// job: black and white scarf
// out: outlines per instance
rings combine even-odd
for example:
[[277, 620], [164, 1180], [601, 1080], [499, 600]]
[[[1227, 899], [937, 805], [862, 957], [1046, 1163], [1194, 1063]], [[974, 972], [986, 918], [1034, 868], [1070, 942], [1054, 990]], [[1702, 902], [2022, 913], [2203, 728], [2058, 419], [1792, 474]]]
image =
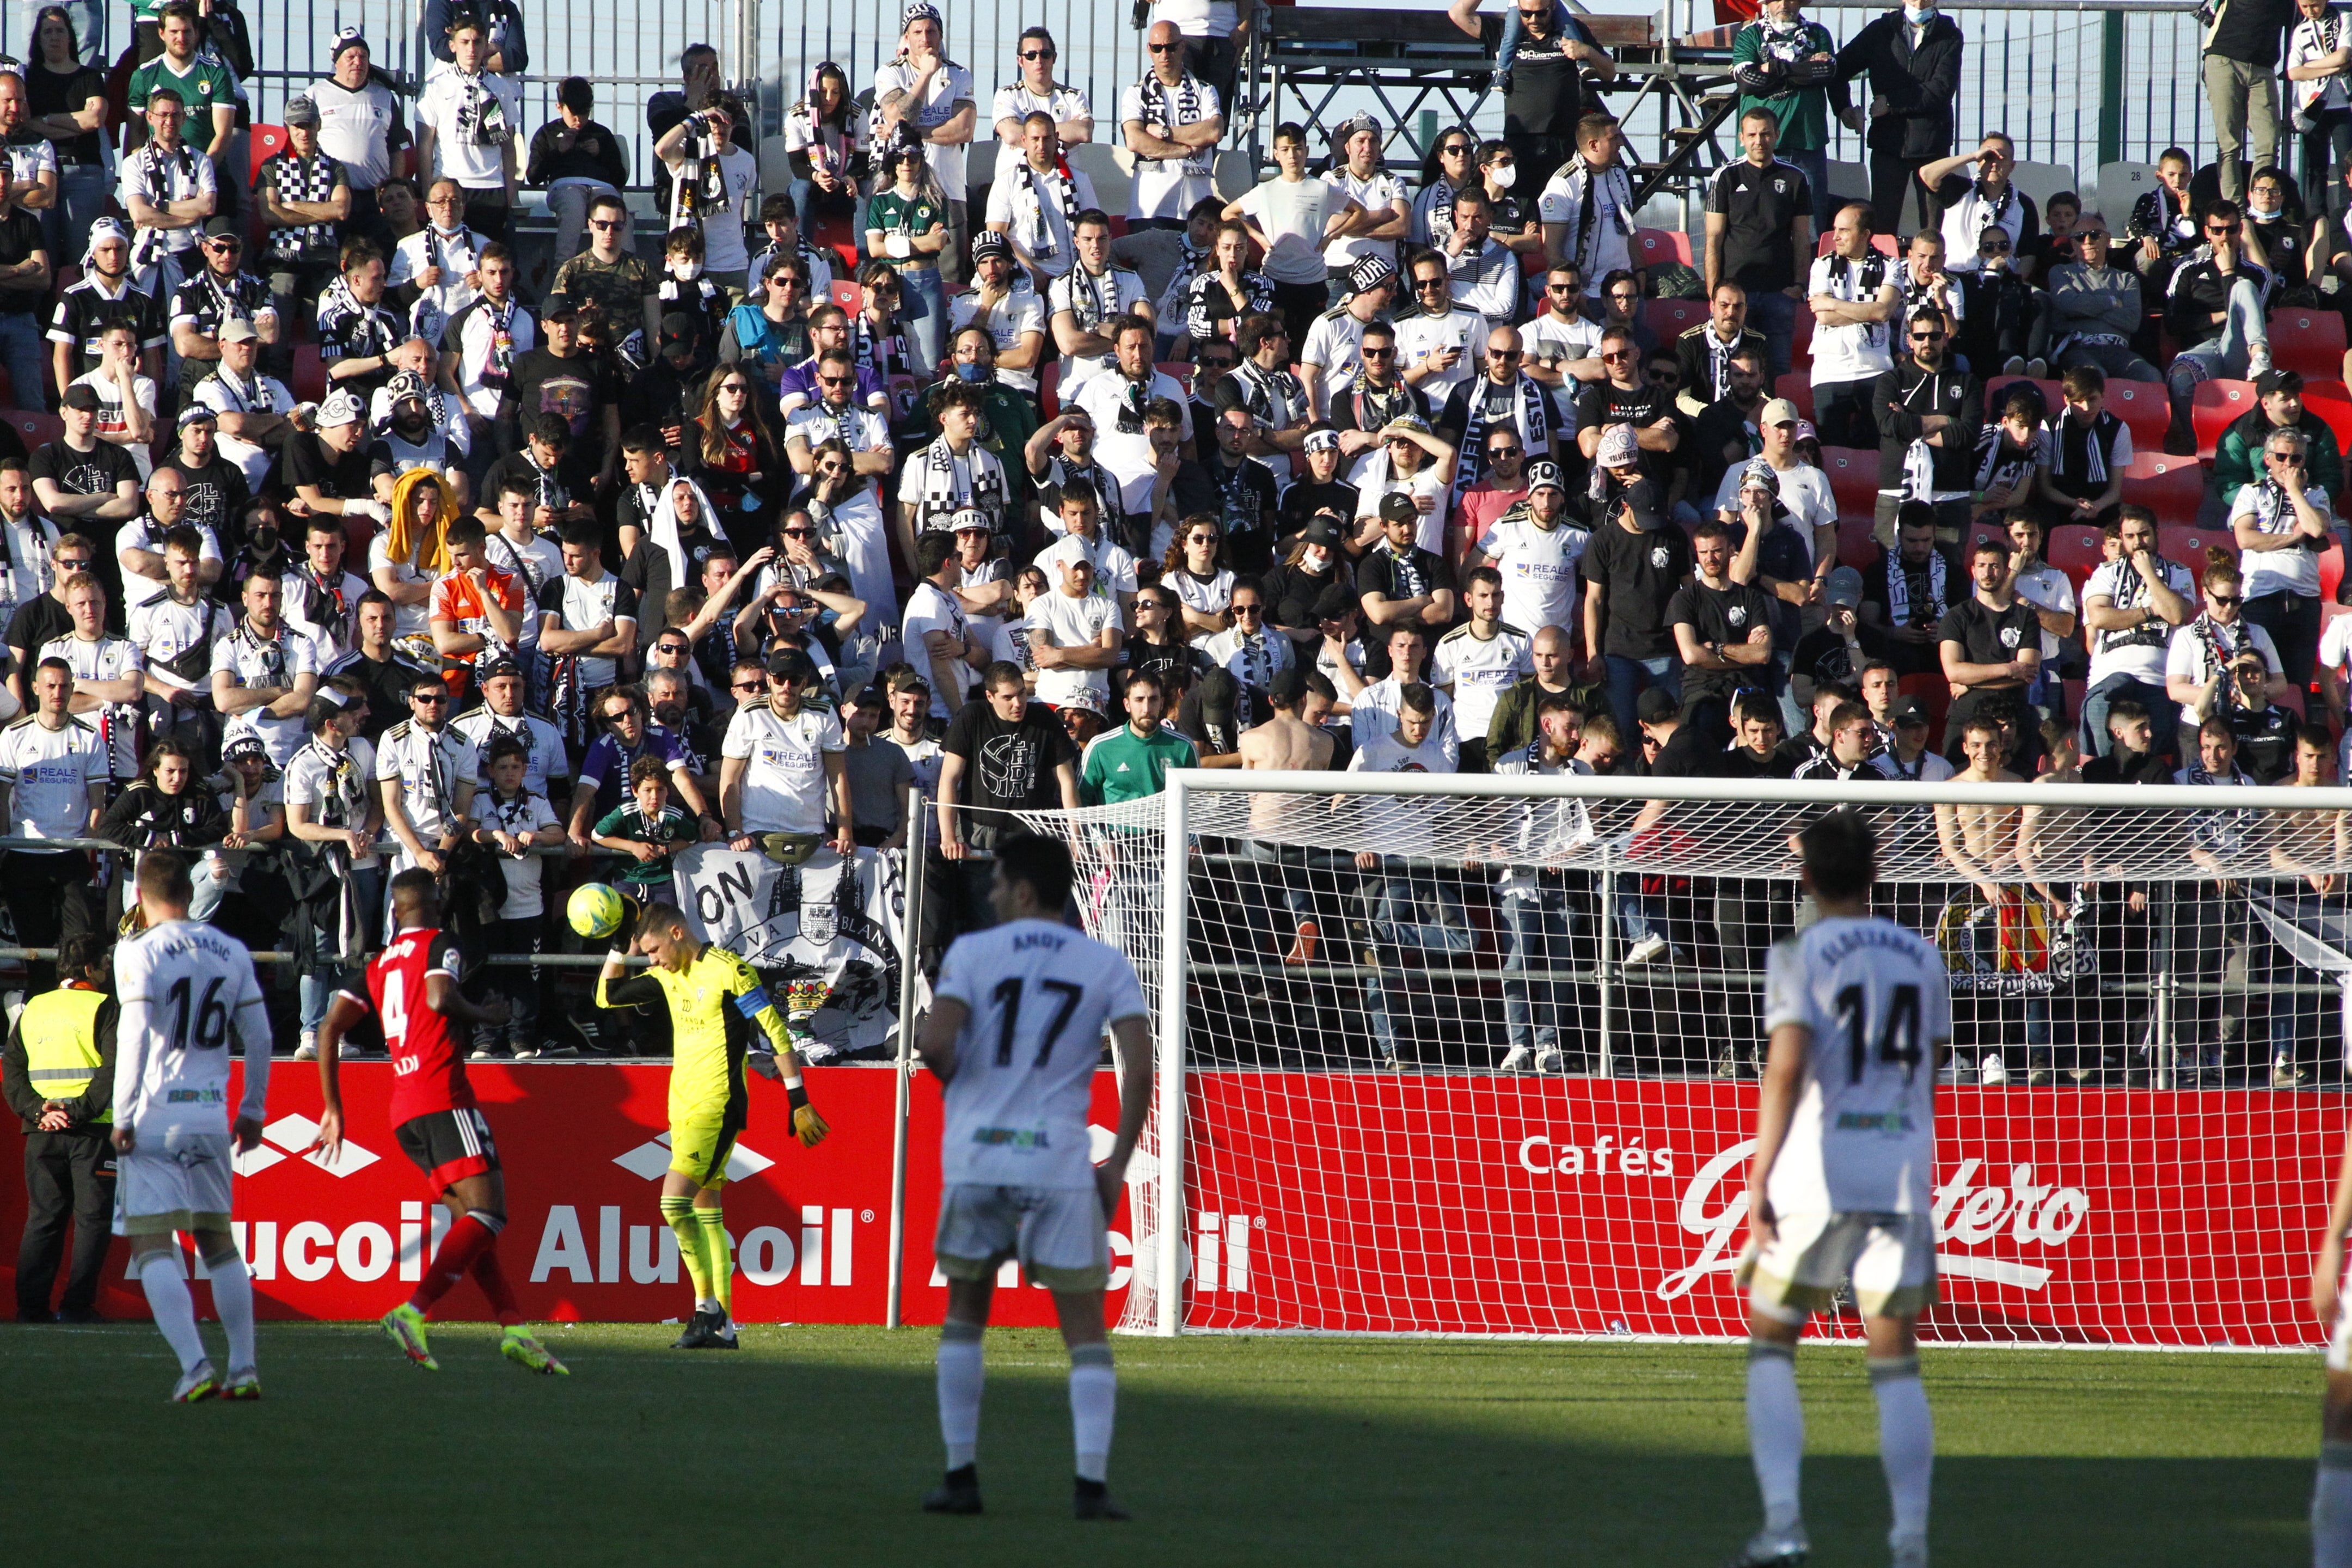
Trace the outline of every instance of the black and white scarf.
[[1252, 358], [1244, 358], [1227, 374], [1243, 387], [1243, 405], [1253, 416], [1279, 430], [1294, 425], [1306, 409], [1305, 395], [1297, 377], [1286, 369], [1267, 370]]
[[[1833, 253], [1828, 259], [1825, 292], [1841, 300], [1857, 303], [1874, 301], [1880, 289], [1885, 286], [1893, 262], [1874, 248], [1858, 261]], [[1865, 350], [1881, 349], [1886, 346], [1889, 322], [1860, 323], [1863, 335], [1860, 346]]]
[[[1888, 624], [1894, 627], [1914, 626], [1912, 572], [1897, 556], [1889, 556], [1886, 564]], [[1949, 589], [1948, 561], [1942, 551], [1934, 549], [1921, 570], [1925, 576], [1926, 605], [1933, 621], [1938, 622], [1952, 606]]]
[[277, 412], [269, 381], [256, 369], [243, 384], [224, 363], [208, 378], [218, 383], [237, 406], [225, 412], [268, 415]]
[[[2137, 626], [2101, 631], [2095, 651], [2103, 652], [2137, 647], [2163, 647], [2168, 640], [2171, 629], [2158, 616]], [[2116, 609], [2135, 609], [2150, 603], [2148, 585], [2128, 557], [2112, 562], [2114, 576], [2110, 602]], [[2170, 585], [2170, 563], [2159, 555], [2154, 558], [2160, 579]]]
[[1025, 226], [1032, 237], [1024, 247], [1034, 259], [1049, 259], [1058, 255], [1046, 216], [1045, 181], [1052, 181], [1065, 226], [1064, 233], [1074, 233], [1078, 211], [1075, 181], [1065, 156], [1057, 153], [1054, 166], [1041, 177], [1024, 155], [1015, 165], [1030, 211]]
[[398, 328], [390, 315], [380, 307], [358, 300], [345, 278], [338, 276], [320, 296], [318, 318], [320, 337], [332, 341], [345, 354], [362, 357], [386, 356], [398, 347]]
[[463, 86], [464, 97], [459, 107], [457, 123], [458, 130], [468, 132], [473, 144], [483, 146], [503, 145], [511, 141], [514, 133], [501, 98], [487, 85], [487, 73], [478, 72], [469, 75], [458, 70], [456, 74]]
[[[2203, 651], [2206, 666], [2200, 685], [2218, 672], [2225, 671], [2231, 659], [2254, 645], [2251, 624], [2242, 620], [2227, 625], [2215, 621], [2210, 614], [2202, 614], [2191, 622], [2189, 629]], [[2225, 680], [2225, 691], [2230, 684]]]
[[444, 273], [441, 284], [421, 289], [408, 314], [410, 330], [438, 350], [450, 314], [444, 302], [452, 297], [452, 287], [462, 287], [465, 275], [475, 271], [482, 245], [462, 222], [453, 237], [445, 235], [428, 223], [423, 233], [427, 265]]
[[2116, 434], [2124, 427], [2118, 416], [2104, 409], [2089, 426], [2078, 424], [2069, 414], [2043, 434], [2053, 478], [2077, 480], [2102, 492], [2109, 482], [2111, 458]]
[[[275, 187], [281, 201], [321, 204], [331, 200], [341, 165], [322, 152], [302, 160], [289, 153], [275, 158]], [[331, 255], [337, 244], [338, 225], [327, 220], [307, 225], [272, 230], [266, 253], [274, 259], [295, 261]]]
[[1417, 415], [1412, 388], [1401, 381], [1390, 387], [1381, 388], [1360, 374], [1350, 394], [1356, 430], [1368, 433], [1377, 433], [1396, 418]]
[[[1198, 81], [1189, 71], [1182, 73], [1173, 89], [1160, 81], [1156, 74], [1147, 70], [1140, 84], [1140, 117], [1144, 122], [1164, 124], [1171, 130], [1196, 122], [1202, 117]], [[1138, 157], [1138, 164], [1150, 164], [1156, 170], [1167, 163], [1180, 163], [1184, 174], [1208, 174], [1213, 150], [1201, 150], [1177, 161]]]
[[[1220, 335], [1217, 323], [1222, 317], [1218, 308], [1219, 295], [1230, 306], [1231, 293], [1221, 270], [1213, 268], [1192, 279], [1185, 290], [1182, 316], [1186, 331], [1196, 342], [1205, 342]], [[1223, 318], [1236, 320], [1243, 315], [1266, 312], [1272, 310], [1273, 286], [1261, 273], [1246, 270], [1239, 278], [1245, 302], [1241, 309], [1223, 311]]]
[[[1456, 504], [1471, 484], [1485, 478], [1492, 463], [1485, 448], [1485, 438], [1489, 429], [1492, 383], [1483, 374], [1465, 384], [1466, 415], [1459, 449], [1474, 455], [1473, 462], [1457, 465], [1453, 498]], [[1548, 448], [1551, 442], [1550, 403], [1544, 388], [1531, 377], [1520, 372], [1510, 392], [1516, 409], [1516, 423], [1525, 448], [1530, 453]]]
[[1453, 217], [1456, 187], [1441, 173], [1427, 188], [1426, 229], [1431, 245], [1442, 247], [1451, 238], [1454, 227]]
[[[493, 820], [488, 826], [519, 838], [531, 831], [531, 804], [534, 797], [527, 787], [519, 790], [510, 801], [499, 797], [494, 790], [486, 793]], [[495, 734], [502, 728], [494, 716], [490, 731]], [[528, 741], [520, 730], [504, 731], [515, 734]], [[485, 748], [488, 738], [486, 734]]]
[[325, 771], [320, 793], [319, 826], [345, 830], [362, 826], [367, 815], [367, 798], [372, 781], [365, 780], [349, 746], [332, 748], [315, 737], [307, 742], [307, 750], [319, 758]]
[[332, 637], [339, 648], [347, 645], [352, 630], [352, 617], [356, 605], [347, 601], [341, 584], [344, 574], [340, 569], [331, 574], [320, 574], [305, 559], [295, 574], [302, 586], [301, 620], [308, 625], [331, 628]]
[[1192, 245], [1187, 230], [1182, 232], [1180, 259], [1161, 297], [1155, 304], [1160, 320], [1174, 321], [1184, 315], [1193, 284], [1204, 271], [1213, 272], [1216, 270], [1212, 248]]
[[512, 325], [517, 301], [511, 295], [502, 303], [483, 293], [478, 299], [483, 319], [488, 329], [488, 347], [479, 372], [479, 382], [487, 388], [502, 389], [509, 380], [515, 355], [515, 347]]
[[[168, 151], [160, 142], [151, 140], [131, 154], [125, 174], [142, 198], [159, 208], [198, 193], [199, 177], [194, 150], [184, 141]], [[171, 230], [138, 226], [135, 229], [130, 264], [134, 274], [159, 262], [166, 253], [194, 248], [197, 231], [191, 229]], [[185, 237], [186, 244], [173, 243], [177, 237]]]
[[1973, 181], [1965, 201], [1972, 205], [1976, 219], [1975, 229], [1979, 241], [1985, 234], [1999, 229], [2006, 233], [2005, 221], [2018, 196], [2014, 181], [2006, 183], [1998, 198], [1987, 196], [1984, 180]]
[[2021, 451], [2009, 446], [2004, 426], [1997, 423], [1983, 426], [1977, 437], [1974, 488], [1979, 491], [2013, 486], [2019, 479], [2031, 474], [2040, 458], [2042, 444], [2048, 432], [2039, 430], [2033, 443]]
[[1748, 340], [1744, 330], [1728, 342], [1722, 342], [1710, 324], [1700, 328], [1697, 334], [1707, 353], [1706, 383], [1702, 400], [1710, 404], [1730, 395], [1729, 366], [1732, 356]]
[[[1001, 531], [1007, 497], [1003, 471], [995, 458], [976, 441], [961, 458], [952, 452], [944, 436], [933, 440], [922, 452], [917, 493], [913, 497], [917, 532], [947, 527], [951, 514], [969, 506], [988, 515], [993, 531]], [[968, 489], [960, 489], [955, 471], [960, 461], [969, 476]]]
[[1634, 231], [1632, 180], [1621, 163], [1596, 170], [1588, 164], [1580, 153], [1566, 164], [1565, 198], [1570, 209], [1567, 222], [1573, 234], [1566, 258], [1577, 267], [1581, 277], [1599, 277], [1595, 265], [1599, 216], [1603, 205], [1610, 208], [1610, 220], [1618, 234], [1630, 239]]

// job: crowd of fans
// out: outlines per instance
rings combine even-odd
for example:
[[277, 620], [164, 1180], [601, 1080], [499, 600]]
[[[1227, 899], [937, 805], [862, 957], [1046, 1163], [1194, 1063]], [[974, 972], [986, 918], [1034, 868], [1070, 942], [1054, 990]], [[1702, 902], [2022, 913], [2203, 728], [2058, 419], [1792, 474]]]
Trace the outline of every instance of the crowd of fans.
[[[2352, 637], [2323, 632], [2322, 558], [2339, 547], [2342, 455], [2294, 372], [2269, 368], [2266, 312], [2352, 276], [2338, 237], [2351, 115], [2331, 12], [2305, 4], [2287, 77], [2312, 118], [2300, 187], [2269, 161], [2276, 125], [2203, 175], [2179, 152], [2122, 221], [2018, 191], [2006, 135], [1951, 153], [1961, 31], [1929, 7], [1887, 13], [1841, 47], [1785, 0], [1738, 35], [1738, 157], [1708, 179], [1697, 265], [1644, 264], [1627, 138], [1601, 99], [1616, 68], [1564, 8], [1450, 13], [1496, 57], [1504, 134], [1442, 133], [1420, 170], [1389, 169], [1378, 121], [1274, 130], [1272, 175], [1228, 198], [1216, 174], [1252, 5], [1177, 0], [1139, 8], [1150, 65], [1104, 126], [1035, 26], [984, 100], [928, 0], [906, 4], [898, 48], [865, 85], [824, 62], [784, 118], [790, 185], [761, 191], [753, 119], [700, 45], [645, 109], [660, 234], [640, 247], [630, 152], [575, 77], [544, 125], [523, 125], [526, 19], [513, 5], [427, 6], [430, 68], [402, 83], [346, 28], [249, 188], [235, 11], [169, 0], [138, 31], [118, 183], [101, 177], [113, 100], [59, 6], [40, 13], [37, 58], [0, 72], [0, 355], [19, 407], [54, 406], [62, 433], [0, 460], [0, 594], [9, 657], [0, 764], [17, 837], [205, 848], [195, 911], [296, 947], [302, 1047], [379, 921], [383, 879], [420, 865], [465, 888], [481, 948], [526, 954], [562, 936], [550, 911], [601, 850], [656, 896], [680, 847], [720, 840], [783, 861], [908, 839], [907, 787], [935, 795], [936, 945], [984, 912], [984, 852], [1013, 813], [1151, 795], [1170, 766], [1916, 779], [2332, 779]], [[2122, 499], [2131, 435], [2104, 402], [2116, 381], [2169, 382], [2179, 447], [2201, 380], [2252, 375], [2259, 403], [2221, 439], [2211, 472], [2237, 550], [2168, 562], [2151, 513]], [[103, 862], [37, 844], [7, 851], [0, 895], [27, 947], [109, 925]], [[1365, 855], [1349, 896], [1376, 972], [1419, 933], [1457, 934], [1412, 874]], [[1267, 954], [1309, 963], [1332, 906], [1269, 844]], [[1823, 447], [1878, 449], [1874, 542], [1842, 531]], [[1873, 200], [1840, 205], [1826, 193], [1831, 116], [1867, 131]], [[1522, 969], [1569, 913], [1533, 875], [1501, 899]], [[506, 969], [515, 1022], [478, 1040], [484, 1054], [543, 1050], [531, 971]], [[1131, 155], [1125, 210], [1108, 208], [1071, 149], [1101, 138]], [[2048, 562], [2053, 526], [2100, 526], [2106, 558], [2081, 575]], [[1955, 881], [2008, 888], [1962, 828], [1948, 843]], [[1634, 907], [1630, 963], [1674, 953], [1668, 923]], [[1703, 298], [1706, 320], [1662, 338], [1650, 301]], [[519, 226], [524, 186], [545, 193], [551, 255]], [[2259, 7], [2231, 9], [2211, 53], [2227, 56]], [[1811, 387], [1810, 420], [1775, 384], [1796, 372]]]

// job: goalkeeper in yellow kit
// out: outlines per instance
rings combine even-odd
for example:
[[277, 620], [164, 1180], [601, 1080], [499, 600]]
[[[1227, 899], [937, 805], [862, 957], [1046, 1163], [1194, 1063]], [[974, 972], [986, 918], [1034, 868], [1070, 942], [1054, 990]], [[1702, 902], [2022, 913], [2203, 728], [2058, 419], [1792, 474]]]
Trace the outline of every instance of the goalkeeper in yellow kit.
[[[596, 1001], [604, 1008], [667, 1003], [674, 1042], [668, 1107], [671, 1159], [659, 1202], [664, 1219], [676, 1235], [696, 1294], [695, 1315], [673, 1349], [735, 1349], [739, 1342], [730, 1314], [732, 1258], [720, 1201], [730, 1152], [748, 1117], [747, 1066], [783, 1083], [790, 1100], [793, 1132], [811, 1148], [826, 1137], [827, 1126], [810, 1103], [785, 1021], [766, 994], [755, 972], [738, 955], [694, 939], [677, 908], [657, 903], [617, 931], [598, 980]], [[635, 978], [627, 976], [625, 961], [634, 952], [651, 959], [653, 967]], [[774, 1055], [751, 1050], [754, 1023], [774, 1047]]]

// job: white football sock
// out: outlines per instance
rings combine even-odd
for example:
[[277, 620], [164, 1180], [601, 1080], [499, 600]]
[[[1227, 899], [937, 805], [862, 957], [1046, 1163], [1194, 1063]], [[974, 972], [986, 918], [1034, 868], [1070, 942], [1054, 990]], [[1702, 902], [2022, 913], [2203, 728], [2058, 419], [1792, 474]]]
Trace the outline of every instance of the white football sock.
[[226, 1332], [228, 1347], [228, 1371], [240, 1371], [255, 1368], [255, 1316], [251, 1278], [240, 1255], [233, 1249], [225, 1250], [220, 1259], [206, 1258], [215, 1307]]
[[1900, 1358], [1866, 1360], [1879, 1414], [1882, 1464], [1889, 1489], [1893, 1517], [1890, 1542], [1898, 1545], [1907, 1541], [1924, 1542], [1927, 1534], [1934, 1443], [1931, 1414], [1920, 1377], [1916, 1355]]
[[1794, 1374], [1794, 1346], [1752, 1338], [1748, 1344], [1747, 1413], [1753, 1462], [1765, 1510], [1765, 1529], [1780, 1534], [1796, 1529], [1800, 1521], [1800, 1476], [1804, 1440], [1803, 1414]]
[[936, 1358], [938, 1401], [941, 1433], [947, 1452], [947, 1468], [952, 1472], [975, 1462], [984, 1376], [981, 1326], [950, 1320], [943, 1324]]
[[2352, 1442], [2324, 1441], [2311, 1510], [2315, 1568], [2352, 1568]]
[[205, 1357], [194, 1313], [192, 1298], [174, 1251], [165, 1250], [148, 1254], [140, 1266], [140, 1278], [157, 1328], [179, 1359], [183, 1373], [193, 1371]]
[[1075, 1347], [1070, 1351], [1069, 1394], [1076, 1449], [1076, 1474], [1082, 1479], [1097, 1482], [1105, 1481], [1115, 1417], [1116, 1375], [1110, 1345], [1105, 1343]]

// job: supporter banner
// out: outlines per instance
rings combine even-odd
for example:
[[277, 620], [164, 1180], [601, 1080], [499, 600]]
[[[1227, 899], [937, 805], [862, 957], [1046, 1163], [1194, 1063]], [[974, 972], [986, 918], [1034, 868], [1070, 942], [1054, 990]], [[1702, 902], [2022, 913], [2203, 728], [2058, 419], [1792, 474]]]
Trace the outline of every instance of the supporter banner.
[[705, 845], [683, 852], [675, 861], [677, 896], [695, 936], [735, 952], [766, 974], [774, 999], [790, 1013], [793, 1032], [807, 1038], [803, 1055], [814, 1064], [843, 1052], [878, 1047], [894, 1038], [899, 984], [896, 941], [904, 919], [904, 866], [901, 855], [860, 847], [847, 868], [835, 851], [822, 847], [801, 868], [782, 867], [764, 855]]
[[[667, 1164], [667, 1067], [583, 1064], [478, 1065], [468, 1069], [503, 1161], [509, 1220], [499, 1252], [526, 1313], [537, 1320], [660, 1321], [690, 1311], [692, 1295], [656, 1202]], [[406, 1297], [448, 1220], [383, 1120], [391, 1068], [381, 1061], [342, 1064], [348, 1133], [342, 1160], [331, 1170], [310, 1153], [320, 1108], [316, 1073], [307, 1064], [280, 1060], [273, 1072], [264, 1143], [241, 1159], [234, 1202], [239, 1241], [254, 1270], [260, 1312], [274, 1319], [373, 1319]], [[754, 1079], [750, 1122], [730, 1163], [725, 1210], [735, 1249], [734, 1312], [745, 1321], [883, 1322], [885, 1311], [895, 1075], [886, 1068], [814, 1069], [808, 1086], [833, 1134], [813, 1151], [793, 1139], [782, 1088]], [[931, 1247], [938, 1206], [940, 1115], [935, 1082], [917, 1080], [910, 1132], [903, 1310], [908, 1322], [937, 1323], [945, 1312], [945, 1282], [934, 1282]], [[0, 1161], [0, 1300], [12, 1303], [16, 1245], [26, 1214], [21, 1160]], [[1036, 1326], [1055, 1321], [1050, 1299], [1008, 1270], [997, 1297], [996, 1321]], [[110, 1316], [144, 1317], [148, 1309], [118, 1237], [100, 1308]], [[1097, 1151], [1107, 1150], [1117, 1121], [1116, 1086], [1106, 1070], [1096, 1088]], [[470, 1279], [444, 1299], [436, 1317], [487, 1319], [488, 1306]], [[1123, 1292], [1130, 1250], [1124, 1235], [1113, 1235], [1114, 1293]]]
[[[1744, 1335], [1746, 1306], [1731, 1278], [1744, 1242], [1755, 1088], [1714, 1081], [1203, 1073], [1191, 1079], [1191, 1241], [1198, 1262], [1186, 1321], [1196, 1328]], [[1925, 1321], [1928, 1338], [2176, 1345], [2316, 1345], [2324, 1337], [2305, 1305], [2310, 1265], [2348, 1117], [2339, 1096], [2111, 1089], [1940, 1090], [1934, 1199], [1944, 1300]]]

